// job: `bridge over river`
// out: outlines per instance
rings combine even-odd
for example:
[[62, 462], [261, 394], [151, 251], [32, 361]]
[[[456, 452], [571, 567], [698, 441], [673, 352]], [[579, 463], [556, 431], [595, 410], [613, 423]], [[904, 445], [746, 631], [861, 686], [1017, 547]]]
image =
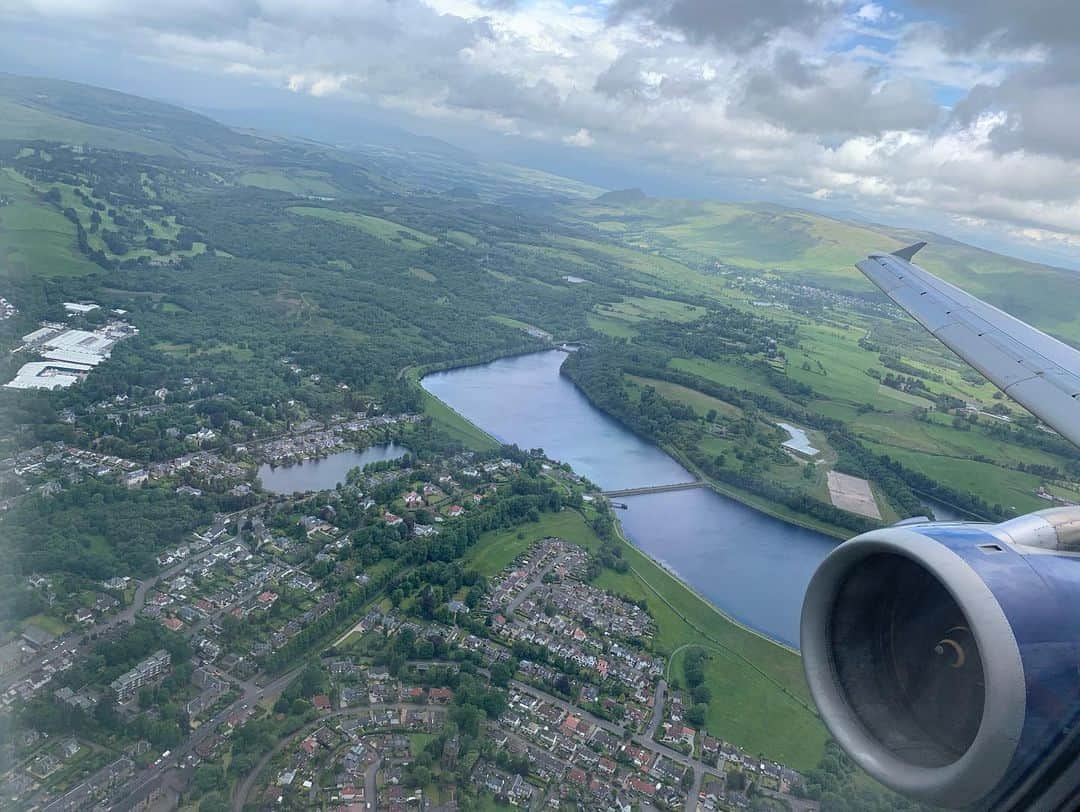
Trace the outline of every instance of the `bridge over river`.
[[700, 480], [696, 480], [689, 482], [631, 488], [607, 491], [603, 491], [602, 495], [609, 498], [626, 497], [640, 495], [687, 490], [705, 487], [706, 483]]

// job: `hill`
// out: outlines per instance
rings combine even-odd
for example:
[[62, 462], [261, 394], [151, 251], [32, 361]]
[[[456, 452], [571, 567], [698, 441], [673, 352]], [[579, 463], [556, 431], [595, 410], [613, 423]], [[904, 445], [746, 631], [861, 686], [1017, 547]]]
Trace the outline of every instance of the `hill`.
[[644, 192], [639, 188], [631, 188], [622, 190], [614, 190], [600, 195], [595, 198], [593, 202], [603, 205], [632, 205], [642, 203], [648, 199]]
[[872, 251], [893, 250], [921, 239], [930, 243], [919, 255], [919, 264], [980, 297], [1067, 340], [1080, 341], [1080, 327], [1072, 305], [1080, 296], [1080, 273], [1003, 256], [935, 234], [843, 221], [808, 212], [771, 205], [751, 205], [672, 199], [628, 199], [621, 193], [609, 193], [589, 202], [574, 205], [565, 212], [569, 220], [588, 220], [606, 236], [630, 247], [674, 258], [693, 268], [715, 272], [742, 270], [770, 274], [838, 291], [867, 295], [877, 290], [853, 268], [854, 263]]
[[209, 118], [182, 108], [115, 91], [60, 80], [0, 74], [0, 137], [7, 139], [56, 141], [156, 155], [180, 156], [195, 159], [222, 159], [256, 147], [255, 139], [237, 132]]

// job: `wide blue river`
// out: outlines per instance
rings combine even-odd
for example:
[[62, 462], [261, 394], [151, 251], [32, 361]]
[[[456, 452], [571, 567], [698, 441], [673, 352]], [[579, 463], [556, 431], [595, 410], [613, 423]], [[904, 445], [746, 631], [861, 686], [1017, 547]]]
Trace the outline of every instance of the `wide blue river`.
[[[621, 498], [630, 508], [618, 513], [626, 534], [634, 543], [733, 618], [785, 644], [797, 647], [799, 615], [806, 586], [819, 561], [837, 544], [833, 538], [780, 521], [706, 488]], [[591, 405], [581, 392], [557, 371], [566, 354], [557, 350], [498, 360], [488, 364], [435, 373], [422, 379], [423, 387], [501, 441], [527, 448], [543, 448], [550, 457], [570, 463], [575, 470], [606, 490], [690, 481], [693, 477], [679, 463]]]

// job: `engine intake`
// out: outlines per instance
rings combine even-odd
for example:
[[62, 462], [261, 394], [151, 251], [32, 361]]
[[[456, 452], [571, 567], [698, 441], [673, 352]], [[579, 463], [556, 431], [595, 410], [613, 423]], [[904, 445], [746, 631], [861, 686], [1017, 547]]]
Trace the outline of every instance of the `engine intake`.
[[1022, 545], [1024, 526], [1045, 529], [1045, 521], [1000, 525], [924, 523], [872, 531], [839, 546], [826, 558], [810, 582], [801, 617], [801, 649], [810, 690], [833, 737], [871, 775], [899, 792], [928, 803], [952, 808], [993, 805], [1021, 790], [1080, 720], [1080, 561], [1066, 551]]

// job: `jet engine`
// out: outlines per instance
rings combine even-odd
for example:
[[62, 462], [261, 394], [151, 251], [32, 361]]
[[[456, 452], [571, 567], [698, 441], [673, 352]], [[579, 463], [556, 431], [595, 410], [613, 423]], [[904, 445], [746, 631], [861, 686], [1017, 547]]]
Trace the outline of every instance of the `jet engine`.
[[831, 734], [852, 758], [879, 781], [907, 796], [949, 808], [1038, 809], [1080, 808], [1080, 508], [1045, 510], [996, 525], [910, 521], [864, 534], [838, 546], [823, 562], [809, 584], [801, 616], [801, 650], [811, 693]]

